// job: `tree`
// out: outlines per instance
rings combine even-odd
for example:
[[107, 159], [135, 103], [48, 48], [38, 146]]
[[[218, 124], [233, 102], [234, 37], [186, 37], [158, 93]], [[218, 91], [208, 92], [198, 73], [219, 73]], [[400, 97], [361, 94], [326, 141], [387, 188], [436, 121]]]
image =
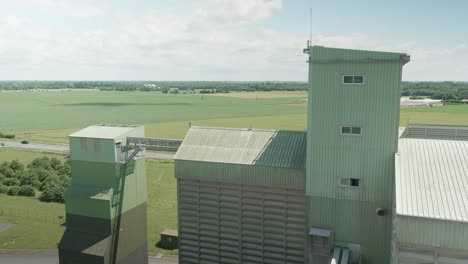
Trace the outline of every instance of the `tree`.
[[52, 175], [52, 172], [48, 170], [38, 168], [40, 169], [34, 169], [30, 170], [30, 172], [32, 175], [37, 177], [39, 181], [43, 182]]
[[25, 185], [20, 188], [18, 195], [29, 197], [34, 197], [36, 193], [35, 188], [29, 185]]
[[20, 180], [21, 184], [21, 186], [28, 185], [33, 185], [33, 182], [37, 181], [40, 183], [38, 176], [37, 176], [29, 171], [26, 171], [22, 173], [20, 177], [16, 177]]
[[7, 194], [9, 190], [9, 187], [8, 186], [0, 185], [0, 193], [2, 193]]
[[17, 196], [20, 190], [20, 187], [18, 186], [13, 186], [11, 187], [10, 187], [7, 193], [9, 195], [13, 196]]
[[16, 159], [12, 161], [11, 161], [9, 165], [12, 170], [16, 173], [17, 172], [23, 171], [25, 167], [21, 162], [18, 162], [20, 161]]
[[12, 170], [7, 162], [6, 162], [0, 165], [0, 173], [4, 175], [5, 177], [10, 178], [14, 177], [14, 171]]
[[2, 181], [3, 185], [8, 186], [18, 186], [20, 185], [20, 181], [18, 179], [14, 178], [6, 178]]
[[58, 202], [63, 203], [64, 201], [64, 197], [65, 187], [64, 187], [60, 184], [56, 182], [50, 182], [44, 188], [44, 190], [40, 198], [41, 201], [50, 202]]
[[52, 169], [56, 170], [62, 165], [61, 161], [54, 157], [50, 159], [49, 164], [51, 168], [52, 166]]
[[40, 157], [42, 158], [37, 158], [32, 161], [28, 166], [28, 168], [33, 169], [43, 169], [47, 170], [51, 168], [50, 163], [50, 159], [47, 157]]
[[65, 176], [60, 177], [56, 175], [51, 175], [53, 176], [48, 177], [42, 184], [40, 188], [43, 192], [42, 196], [40, 199], [41, 201], [54, 202], [64, 202], [64, 193], [68, 185], [69, 179], [68, 181], [69, 178]]

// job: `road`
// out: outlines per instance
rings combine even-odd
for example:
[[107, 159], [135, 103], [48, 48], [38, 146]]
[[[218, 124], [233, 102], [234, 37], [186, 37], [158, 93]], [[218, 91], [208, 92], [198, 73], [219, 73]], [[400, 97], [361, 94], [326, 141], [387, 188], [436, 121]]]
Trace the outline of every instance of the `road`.
[[[0, 147], [12, 148], [19, 149], [23, 149], [36, 150], [52, 152], [67, 153], [69, 152], [69, 147], [66, 145], [51, 144], [37, 143], [21, 144], [20, 142], [8, 141], [0, 141]], [[164, 159], [169, 160], [174, 158], [174, 154], [170, 153], [160, 153], [148, 151], [145, 151], [144, 158], [153, 159]]]
[[[11, 264], [58, 264], [58, 258], [57, 254], [53, 253], [40, 253], [32, 252], [30, 253], [0, 253], [0, 263]], [[158, 257], [149, 257], [149, 264], [177, 264], [179, 260], [171, 258], [170, 259]]]

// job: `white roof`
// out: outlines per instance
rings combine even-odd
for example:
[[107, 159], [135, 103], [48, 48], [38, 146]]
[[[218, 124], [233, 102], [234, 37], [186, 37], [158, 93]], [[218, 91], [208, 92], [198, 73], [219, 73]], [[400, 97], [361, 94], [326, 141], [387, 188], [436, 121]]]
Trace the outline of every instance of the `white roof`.
[[87, 127], [72, 134], [68, 137], [74, 137], [93, 138], [110, 139], [114, 139], [119, 137], [133, 130], [139, 126], [134, 126], [112, 125], [106, 125], [95, 125]]
[[399, 153], [396, 154], [395, 172], [396, 182], [396, 209], [398, 215], [428, 218], [442, 220], [461, 222], [468, 222], [468, 141], [463, 139], [425, 138], [401, 138], [399, 141]]

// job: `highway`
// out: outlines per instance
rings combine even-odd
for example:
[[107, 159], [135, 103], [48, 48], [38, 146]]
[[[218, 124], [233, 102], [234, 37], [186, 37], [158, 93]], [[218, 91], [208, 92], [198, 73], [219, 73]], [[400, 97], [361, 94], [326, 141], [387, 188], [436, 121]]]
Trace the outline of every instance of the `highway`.
[[[39, 143], [30, 142], [29, 144], [22, 144], [21, 142], [9, 141], [0, 141], [0, 147], [20, 149], [24, 149], [44, 151], [50, 152], [69, 153], [69, 147], [66, 145], [51, 144]], [[173, 159], [175, 154], [171, 153], [160, 153], [148, 151], [145, 151], [144, 158], [153, 159], [164, 159], [169, 160]]]
[[[7, 252], [0, 252], [0, 263], [11, 264], [57, 264], [59, 263], [57, 254], [52, 252], [36, 252], [30, 251], [32, 252], [15, 252], [11, 253]], [[150, 256], [148, 263], [151, 264], [178, 264], [178, 259], [173, 257], [169, 258], [156, 257]]]

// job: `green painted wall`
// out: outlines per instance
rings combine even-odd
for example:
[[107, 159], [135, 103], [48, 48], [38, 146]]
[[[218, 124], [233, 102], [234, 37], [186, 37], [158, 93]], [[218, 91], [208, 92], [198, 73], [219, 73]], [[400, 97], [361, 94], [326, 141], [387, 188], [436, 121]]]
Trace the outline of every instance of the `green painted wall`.
[[[121, 142], [124, 147], [127, 136], [136, 137], [144, 137], [144, 131], [142, 127], [132, 127], [121, 133], [114, 133], [112, 138], [99, 138], [103, 135], [108, 136], [99, 129], [92, 130], [95, 134], [91, 133], [77, 132], [80, 137], [74, 136], [70, 137], [71, 183], [65, 194], [66, 210], [67, 214], [72, 214], [107, 219], [111, 219], [115, 217], [117, 208], [122, 214], [133, 208], [146, 202], [146, 176], [145, 161], [142, 157], [125, 165], [119, 164], [116, 159], [115, 143]], [[103, 126], [102, 131], [124, 130], [118, 127], [109, 127]], [[121, 189], [122, 177], [125, 177], [125, 185], [123, 189], [123, 196], [117, 191]], [[119, 197], [124, 197], [120, 208], [115, 206]], [[89, 131], [85, 129], [81, 131]], [[85, 147], [82, 146], [86, 143]]]
[[[393, 157], [397, 147], [401, 74], [403, 62], [402, 54], [337, 49], [321, 47], [310, 47], [309, 70], [309, 91], [306, 192], [310, 199], [309, 218], [309, 226], [333, 229], [335, 241], [361, 245], [362, 263], [390, 263], [390, 253], [391, 212], [381, 218], [375, 214], [376, 209], [381, 207], [391, 211], [393, 194], [394, 163]], [[343, 75], [365, 75], [365, 85], [343, 85]], [[341, 136], [340, 125], [360, 126], [362, 131], [360, 136]], [[339, 178], [360, 178], [360, 188], [343, 187], [339, 185]]]
[[468, 248], [468, 223], [463, 223], [448, 221], [429, 219], [401, 216], [397, 216], [396, 221], [397, 230], [396, 231], [398, 243], [406, 245], [416, 245], [419, 247], [424, 246], [430, 248], [434, 248], [456, 250], [466, 251]]
[[237, 184], [263, 186], [278, 187], [285, 187], [303, 190], [305, 185], [305, 173], [304, 169], [291, 169], [275, 167], [220, 163], [193, 161], [175, 160], [175, 173], [178, 178], [229, 183]]

